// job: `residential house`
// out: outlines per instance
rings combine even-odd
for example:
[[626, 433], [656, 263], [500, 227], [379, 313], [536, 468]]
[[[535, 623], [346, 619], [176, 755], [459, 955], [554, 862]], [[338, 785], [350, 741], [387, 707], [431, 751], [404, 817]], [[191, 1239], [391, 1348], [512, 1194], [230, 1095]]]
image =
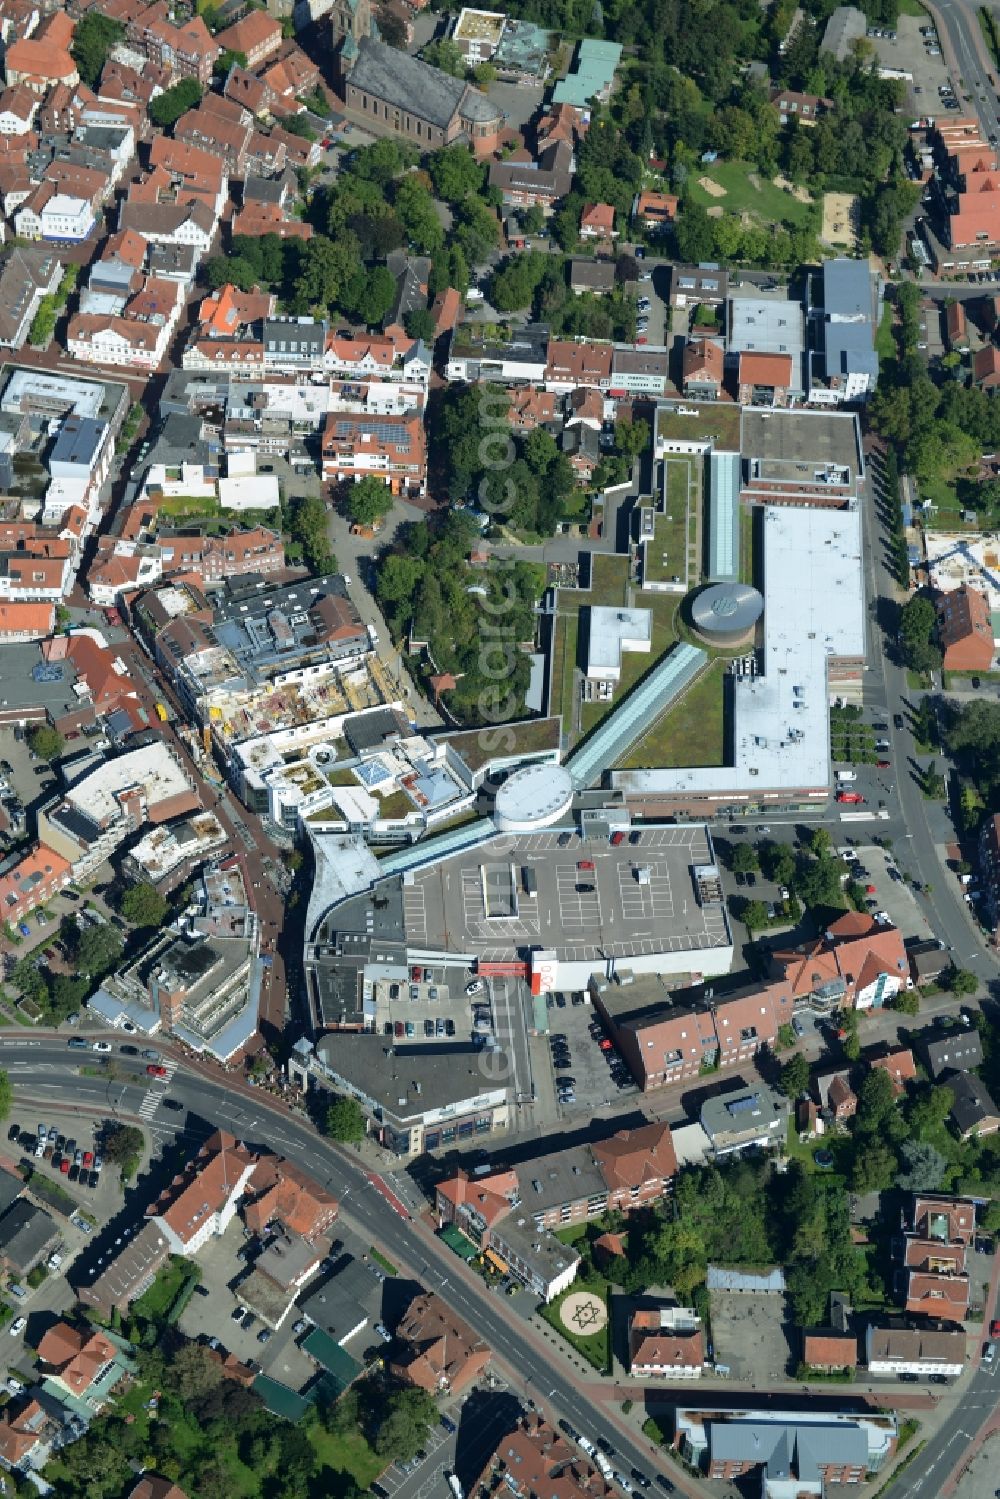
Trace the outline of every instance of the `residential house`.
[[803, 1335], [803, 1361], [810, 1369], [830, 1373], [856, 1369], [857, 1364], [857, 1340], [855, 1336], [831, 1328], [806, 1330]]
[[322, 476], [325, 481], [339, 483], [370, 475], [382, 478], [394, 495], [423, 495], [426, 485], [426, 450], [424, 426], [419, 414], [371, 417], [332, 411], [326, 418], [322, 440]]
[[901, 934], [897, 928], [875, 920], [868, 914], [849, 912], [833, 921], [822, 936], [793, 950], [776, 950], [771, 956], [772, 989], [777, 997], [790, 996], [793, 1002], [811, 997], [826, 1007], [863, 1009], [882, 1006], [907, 983], [909, 967]]
[[944, 1073], [975, 1068], [982, 1065], [983, 1055], [981, 1040], [978, 1029], [972, 1026], [960, 1028], [957, 1024], [949, 1027], [945, 1033], [936, 1035], [934, 1039], [921, 1038], [923, 1051], [931, 1074], [937, 1081]]
[[969, 341], [965, 309], [963, 303], [959, 301], [950, 301], [945, 308], [945, 330], [949, 347], [953, 350], [962, 350], [967, 348]]
[[697, 306], [720, 307], [726, 304], [728, 297], [728, 275], [726, 271], [717, 269], [676, 265], [671, 268], [670, 301], [671, 308], [693, 308]]
[[464, 309], [464, 303], [460, 292], [452, 287], [447, 287], [435, 297], [430, 309], [431, 315], [434, 321], [434, 336], [435, 340], [452, 331], [460, 320]]
[[854, 1116], [857, 1110], [858, 1099], [850, 1085], [847, 1072], [840, 1071], [817, 1076], [814, 1082], [821, 1109], [829, 1113], [835, 1121], [842, 1122]]
[[582, 209], [580, 223], [580, 237], [584, 239], [610, 242], [619, 237], [614, 227], [615, 211], [612, 205], [604, 203], [587, 204]]
[[19, 1196], [0, 1216], [0, 1265], [13, 1279], [22, 1280], [54, 1250], [61, 1236], [61, 1230], [51, 1215]]
[[262, 80], [234, 63], [227, 76], [224, 88], [224, 97], [232, 100], [249, 111], [257, 119], [271, 119], [275, 105], [278, 103], [278, 95]]
[[946, 946], [942, 943], [929, 939], [924, 941], [909, 944], [907, 949], [913, 981], [918, 984], [933, 982], [950, 964]]
[[67, 349], [80, 361], [150, 370], [157, 369], [166, 353], [184, 304], [183, 289], [179, 282], [153, 277], [143, 278], [118, 314], [77, 313], [70, 319], [67, 330]]
[[965, 1371], [967, 1356], [967, 1340], [964, 1330], [909, 1329], [903, 1326], [881, 1327], [869, 1325], [866, 1334], [866, 1362], [869, 1375], [905, 1375], [923, 1378], [934, 1376], [951, 1380], [956, 1379]]
[[163, 1192], [146, 1212], [166, 1240], [172, 1253], [192, 1258], [211, 1236], [221, 1236], [231, 1222], [259, 1159], [226, 1132], [219, 1130], [207, 1139], [196, 1156]]
[[246, 69], [255, 72], [279, 52], [283, 38], [281, 23], [261, 10], [251, 10], [235, 24], [216, 34], [215, 41], [222, 51], [242, 55]]
[[200, 257], [211, 247], [216, 231], [216, 219], [212, 208], [204, 202], [140, 202], [129, 198], [122, 203], [119, 212], [119, 229], [132, 230], [153, 244], [192, 247]]
[[38, 1358], [46, 1367], [43, 1372], [46, 1384], [82, 1403], [96, 1413], [104, 1406], [114, 1387], [129, 1371], [131, 1365], [119, 1346], [101, 1331], [88, 1327], [84, 1332], [63, 1321], [58, 1321], [47, 1329], [37, 1347]]
[[608, 394], [616, 400], [631, 396], [659, 398], [666, 394], [669, 369], [669, 357], [665, 349], [653, 349], [639, 346], [615, 345], [612, 357], [611, 385]]
[[572, 340], [550, 339], [548, 345], [548, 358], [544, 376], [545, 389], [569, 392], [579, 387], [590, 386], [607, 391], [611, 385], [612, 349], [611, 344], [597, 344]]
[[673, 1380], [692, 1380], [701, 1378], [704, 1360], [704, 1344], [700, 1318], [692, 1309], [670, 1305], [648, 1306], [644, 1305], [634, 1310], [628, 1319], [629, 1371], [633, 1378], [663, 1378]]
[[573, 147], [568, 141], [559, 139], [550, 142], [539, 149], [537, 158], [533, 158], [527, 150], [516, 151], [502, 160], [492, 162], [489, 171], [489, 185], [500, 190], [503, 203], [507, 207], [521, 208], [536, 205], [544, 209], [554, 206], [569, 192], [572, 179]]
[[39, 98], [35, 92], [22, 83], [4, 90], [0, 97], [0, 135], [6, 136], [23, 137], [31, 131], [34, 118], [39, 106]]
[[988, 344], [974, 352], [972, 358], [972, 375], [974, 383], [984, 389], [992, 389], [1000, 385], [1000, 348], [993, 344]]
[[540, 425], [555, 422], [557, 415], [557, 397], [555, 393], [526, 385], [512, 388], [508, 415], [511, 429], [520, 432], [530, 431]]
[[17, 1409], [18, 1401], [13, 1401], [6, 1406], [0, 1421], [0, 1464], [13, 1472], [30, 1473], [44, 1466], [50, 1454], [57, 1424], [37, 1399], [29, 1396]]
[[533, 1413], [522, 1418], [515, 1430], [502, 1436], [488, 1455], [482, 1470], [467, 1490], [479, 1499], [506, 1499], [514, 1482], [523, 1495], [544, 1495], [548, 1499], [611, 1499], [612, 1489], [575, 1443], [549, 1425], [541, 1416]]
[[708, 1478], [733, 1481], [746, 1474], [754, 1474], [754, 1491], [768, 1498], [772, 1495], [818, 1496], [827, 1492], [829, 1486], [863, 1483], [868, 1472], [877, 1472], [894, 1456], [899, 1438], [896, 1417], [889, 1411], [822, 1410], [738, 1409], [729, 1404], [721, 1413], [716, 1406], [703, 1404], [700, 1408], [678, 1408], [675, 1415], [677, 1449], [688, 1463], [702, 1470]]
[[0, 346], [19, 350], [26, 340], [28, 331], [43, 298], [56, 290], [62, 280], [63, 268], [53, 250], [15, 247], [4, 261], [0, 274]]
[[223, 50], [213, 38], [201, 16], [196, 16], [175, 25], [170, 18], [171, 14], [167, 0], [157, 0], [154, 4], [128, 20], [127, 35], [151, 61], [160, 66], [171, 70], [180, 78], [193, 77], [206, 88], [210, 82], [214, 65]]
[[37, 907], [44, 904], [71, 883], [71, 868], [69, 862], [54, 851], [36, 843], [33, 848], [0, 876], [0, 918], [15, 928]]
[[[892, 1081], [894, 1094], [898, 1096], [904, 1092], [907, 1084], [916, 1080], [917, 1075], [915, 1058], [911, 1049], [902, 1047], [888, 1050], [884, 1054], [869, 1058], [869, 1068], [885, 1071]], [[912, 963], [912, 948], [909, 950]]]
[[10, 645], [44, 638], [52, 634], [55, 624], [55, 605], [51, 603], [0, 602], [0, 645]]
[[993, 624], [989, 599], [986, 592], [964, 583], [958, 588], [940, 595], [936, 599], [939, 641], [943, 651], [943, 666], [946, 671], [971, 672], [985, 672], [991, 669], [995, 652]]
[[572, 291], [578, 295], [589, 293], [596, 295], [603, 295], [613, 293], [617, 283], [615, 264], [609, 260], [598, 260], [587, 258], [573, 258], [570, 262], [570, 286]]
[[682, 365], [683, 393], [688, 397], [706, 400], [717, 400], [723, 392], [724, 366], [724, 349], [720, 342], [712, 338], [697, 337], [689, 340], [684, 347]]
[[166, 1264], [172, 1252], [172, 1245], [154, 1221], [148, 1221], [122, 1247], [90, 1285], [82, 1285], [77, 1288], [79, 1301], [98, 1310], [108, 1320], [115, 1309], [122, 1315], [127, 1314], [130, 1307], [153, 1283], [159, 1270]]
[[632, 214], [633, 220], [639, 222], [647, 231], [661, 233], [673, 225], [678, 211], [679, 199], [674, 195], [656, 191], [642, 191], [633, 199]]
[[703, 1102], [700, 1113], [700, 1122], [708, 1138], [712, 1155], [716, 1160], [740, 1153], [748, 1148], [765, 1149], [783, 1145], [787, 1129], [788, 1107], [781, 1098], [762, 1085], [712, 1097]]
[[904, 1221], [900, 1275], [905, 1310], [908, 1315], [929, 1316], [939, 1320], [959, 1322], [965, 1319], [970, 1297], [967, 1254], [975, 1232], [975, 1203], [965, 1199], [915, 1195], [908, 1223]]
[[568, 460], [576, 478], [577, 483], [584, 486], [589, 486], [602, 455], [599, 440], [599, 434], [586, 424], [580, 423], [574, 425], [566, 424], [559, 436], [559, 444], [560, 450]]
[[399, 1352], [394, 1352], [389, 1364], [390, 1374], [435, 1396], [443, 1394], [454, 1397], [482, 1376], [491, 1359], [491, 1348], [474, 1330], [452, 1313], [450, 1309], [436, 1294], [424, 1292], [413, 1300], [395, 1330], [396, 1341], [404, 1346]]
[[771, 104], [777, 112], [782, 126], [787, 124], [794, 119], [801, 125], [814, 126], [820, 116], [833, 106], [833, 101], [827, 98], [786, 89], [773, 89], [771, 95]]
[[329, 1191], [295, 1164], [279, 1156], [264, 1156], [258, 1163], [248, 1183], [243, 1208], [244, 1221], [251, 1232], [261, 1234], [270, 1222], [280, 1221], [289, 1232], [314, 1240], [328, 1231], [336, 1221], [339, 1202]]
[[85, 240], [92, 234], [96, 223], [93, 203], [76, 194], [58, 192], [55, 183], [49, 180], [39, 184], [15, 212], [14, 225], [17, 235], [24, 240], [78, 243]]
[[961, 1072], [945, 1076], [945, 1084], [951, 1090], [954, 1099], [950, 1117], [958, 1135], [963, 1140], [991, 1135], [1000, 1131], [1000, 1111], [980, 1078], [968, 1072]]
[[247, 205], [234, 216], [231, 227], [233, 235], [251, 238], [257, 238], [273, 234], [283, 239], [297, 239], [304, 242], [312, 238], [314, 231], [313, 226], [304, 220], [289, 216], [279, 205], [256, 202]]
[[129, 1493], [126, 1499], [189, 1499], [182, 1489], [170, 1480], [153, 1474], [145, 1473]]
[[740, 405], [767, 406], [784, 406], [788, 404], [791, 390], [797, 387], [797, 377], [793, 372], [793, 357], [789, 354], [753, 353], [744, 351], [739, 354], [737, 388]]

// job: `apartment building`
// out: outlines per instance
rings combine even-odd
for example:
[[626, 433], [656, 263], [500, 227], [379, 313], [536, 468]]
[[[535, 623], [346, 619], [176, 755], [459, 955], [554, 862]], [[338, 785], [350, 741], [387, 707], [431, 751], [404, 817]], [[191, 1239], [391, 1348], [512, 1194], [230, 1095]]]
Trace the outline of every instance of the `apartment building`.
[[336, 483], [355, 480], [368, 475], [379, 476], [396, 495], [421, 496], [426, 488], [426, 446], [424, 425], [419, 414], [374, 417], [333, 411], [327, 415], [322, 438], [322, 476], [325, 481]]
[[223, 1235], [234, 1217], [259, 1160], [232, 1136], [219, 1129], [205, 1142], [196, 1156], [147, 1209], [147, 1216], [168, 1245], [169, 1252], [187, 1258], [194, 1257], [210, 1237]]
[[253, 73], [262, 67], [280, 51], [283, 35], [280, 22], [263, 10], [250, 10], [240, 21], [216, 34], [216, 44], [224, 51], [242, 55], [245, 59], [245, 68]]
[[126, 25], [128, 38], [154, 63], [183, 78], [190, 77], [207, 87], [211, 80], [213, 67], [222, 50], [200, 16], [195, 16], [176, 26], [170, 18], [170, 8], [166, 0], [158, 0]]
[[20, 861], [0, 877], [0, 921], [9, 923], [14, 929], [36, 908], [55, 896], [71, 882], [71, 867], [68, 861], [52, 849], [37, 843]]

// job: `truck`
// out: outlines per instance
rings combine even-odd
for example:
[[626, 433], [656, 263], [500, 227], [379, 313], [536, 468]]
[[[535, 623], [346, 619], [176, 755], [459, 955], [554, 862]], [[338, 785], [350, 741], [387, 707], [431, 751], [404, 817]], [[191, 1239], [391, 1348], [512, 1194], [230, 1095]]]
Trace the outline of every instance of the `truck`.
[[853, 782], [857, 779], [856, 772], [848, 770], [836, 771], [836, 780], [838, 784], [845, 784]]
[[598, 1450], [595, 1450], [592, 1458], [606, 1481], [610, 1481], [612, 1477], [613, 1471], [611, 1464], [606, 1456]]
[[455, 1472], [450, 1472], [447, 1477], [448, 1485], [455, 1499], [465, 1499], [464, 1489]]

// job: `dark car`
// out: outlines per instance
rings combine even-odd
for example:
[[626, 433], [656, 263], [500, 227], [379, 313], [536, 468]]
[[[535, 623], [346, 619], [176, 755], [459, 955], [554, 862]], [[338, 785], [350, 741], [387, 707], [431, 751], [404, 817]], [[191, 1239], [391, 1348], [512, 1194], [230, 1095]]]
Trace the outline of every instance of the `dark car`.
[[11, 1142], [18, 1140], [20, 1135], [20, 1126], [16, 1124], [10, 1126], [8, 1133], [8, 1140]]
[[602, 1436], [597, 1439], [597, 1447], [609, 1458], [616, 1455], [616, 1450], [606, 1436]]
[[100, 1177], [99, 1171], [90, 1169], [89, 1173], [81, 1171], [81, 1183], [86, 1176], [87, 1180], [86, 1183], [90, 1189], [96, 1189], [99, 1183]]
[[631, 1468], [631, 1477], [638, 1485], [644, 1489], [650, 1488], [650, 1480], [647, 1475], [637, 1468]]
[[663, 1474], [656, 1474], [656, 1482], [666, 1493], [675, 1493], [675, 1487], [670, 1480], [666, 1478]]
[[166, 1098], [162, 1100], [163, 1107], [176, 1112], [182, 1111], [185, 1105], [174, 1099]]
[[69, 1165], [67, 1173], [68, 1180], [72, 1182], [78, 1180], [80, 1175], [80, 1168], [78, 1164], [74, 1162]]
[[893, 716], [893, 721], [894, 727], [898, 730], [902, 730], [904, 727], [904, 722], [903, 715], [899, 713], [895, 713]]
[[877, 722], [872, 725], [873, 730], [877, 732], [886, 732], [888, 729], [888, 723], [884, 722]]
[[449, 1416], [443, 1415], [440, 1418], [440, 1424], [447, 1434], [455, 1434], [457, 1430], [456, 1424]]
[[136, 1046], [128, 1044], [122, 1044], [119, 1048], [120, 1053], [124, 1055], [135, 1056], [139, 1055], [139, 1050]]

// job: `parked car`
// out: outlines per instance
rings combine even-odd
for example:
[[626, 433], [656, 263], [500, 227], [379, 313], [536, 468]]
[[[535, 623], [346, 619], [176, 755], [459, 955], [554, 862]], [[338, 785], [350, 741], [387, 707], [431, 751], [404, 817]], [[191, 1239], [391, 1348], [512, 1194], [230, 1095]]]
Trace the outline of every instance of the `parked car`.
[[158, 1078], [165, 1078], [167, 1075], [167, 1069], [161, 1064], [152, 1063], [147, 1065], [146, 1070], [146, 1074], [151, 1077]]
[[23, 1316], [18, 1316], [12, 1323], [9, 1332], [11, 1336], [17, 1336], [22, 1333], [26, 1325], [26, 1318]]

